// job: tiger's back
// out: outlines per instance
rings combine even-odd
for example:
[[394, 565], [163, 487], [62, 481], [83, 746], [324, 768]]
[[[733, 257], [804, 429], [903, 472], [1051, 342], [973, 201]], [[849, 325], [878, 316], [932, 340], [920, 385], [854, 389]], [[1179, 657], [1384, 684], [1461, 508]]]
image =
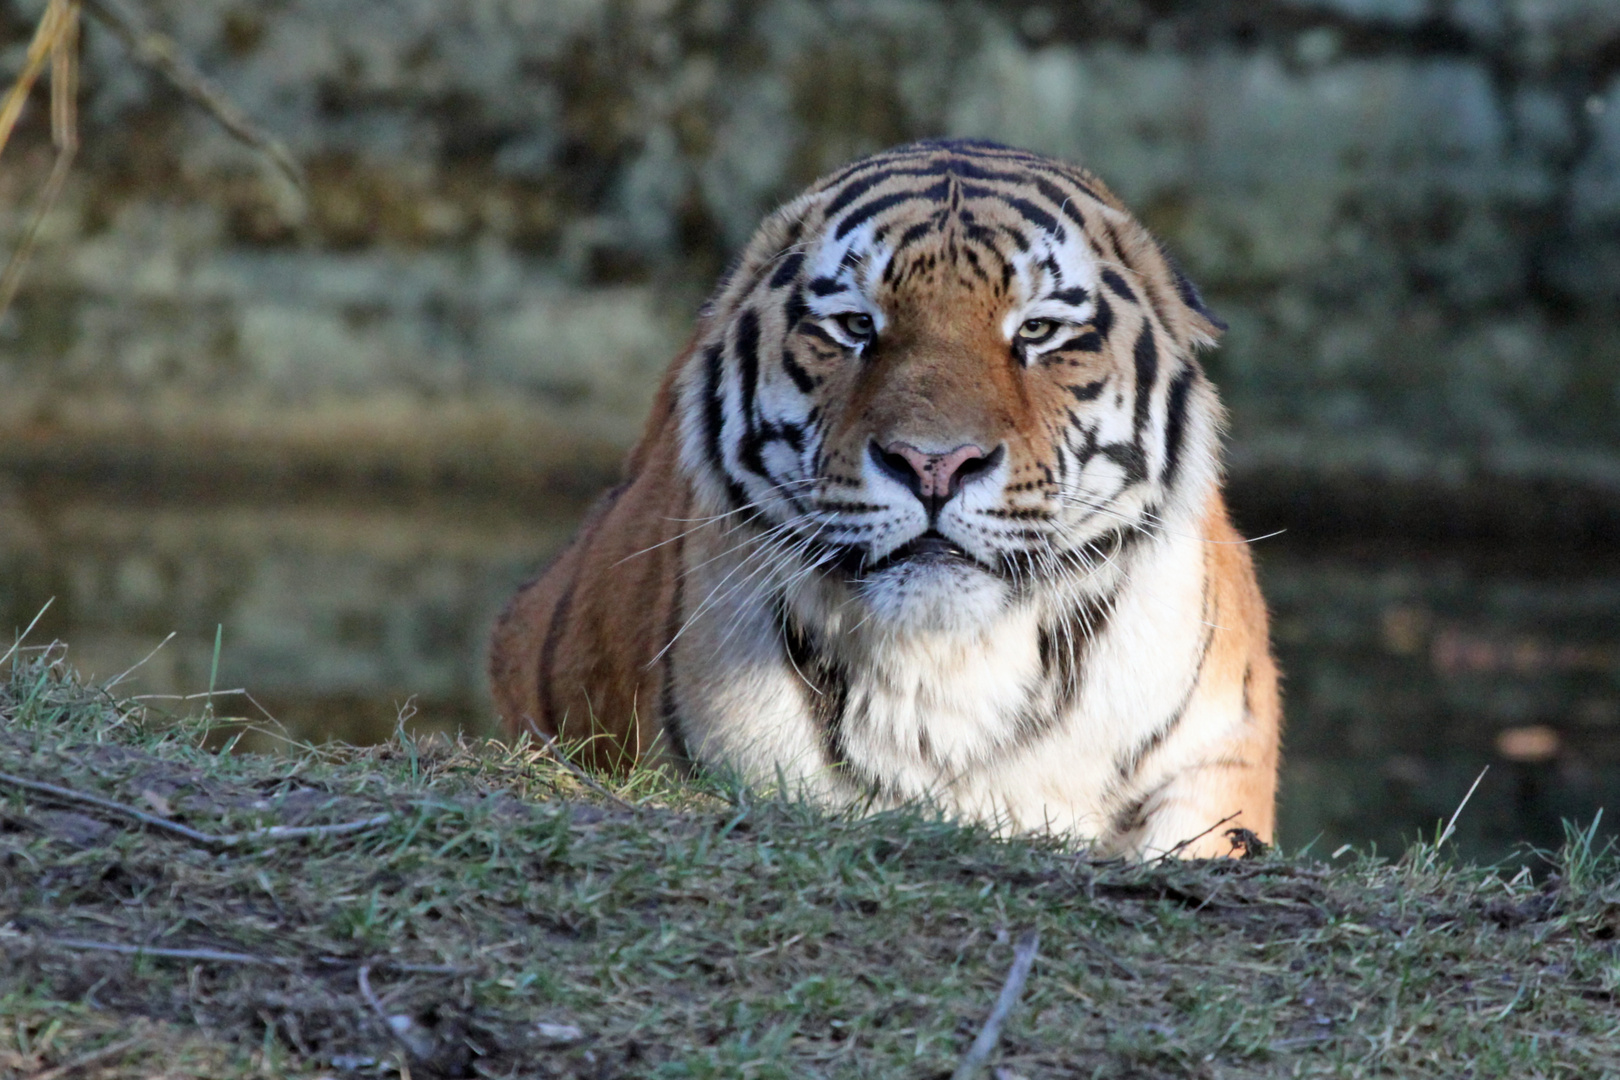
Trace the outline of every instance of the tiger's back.
[[557, 734], [600, 767], [650, 760], [719, 765], [765, 783], [781, 779], [825, 801], [877, 805], [928, 798], [961, 815], [1074, 833], [1110, 852], [1220, 854], [1229, 827], [1271, 837], [1280, 713], [1266, 618], [1247, 548], [1231, 527], [1219, 490], [1219, 406], [1194, 357], [1222, 328], [1157, 244], [1090, 173], [1062, 163], [989, 144], [919, 143], [856, 162], [768, 217], [701, 317], [691, 345], [671, 365], [623, 485], [605, 499], [554, 565], [517, 594], [497, 625], [491, 657], [496, 704], [508, 728]]

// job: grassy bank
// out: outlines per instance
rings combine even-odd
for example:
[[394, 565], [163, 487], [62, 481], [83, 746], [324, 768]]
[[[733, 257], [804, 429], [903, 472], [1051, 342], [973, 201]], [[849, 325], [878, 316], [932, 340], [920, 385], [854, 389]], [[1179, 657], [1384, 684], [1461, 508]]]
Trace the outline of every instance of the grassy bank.
[[1039, 931], [1038, 958], [989, 1062], [999, 1077], [1620, 1076], [1620, 868], [1577, 838], [1560, 853], [1495, 870], [1456, 865], [1430, 847], [1388, 861], [1350, 854], [1330, 863], [1275, 855], [1237, 862], [1135, 866], [1093, 862], [1052, 842], [1006, 841], [909, 812], [850, 821], [738, 792], [674, 786], [648, 776], [613, 792], [595, 790], [533, 750], [400, 740], [372, 750], [294, 750], [285, 756], [223, 755], [205, 750], [206, 723], [154, 719], [68, 677], [49, 653], [22, 656], [0, 687], [0, 1076], [75, 1076], [949, 1076], [982, 1029], [1026, 933]]

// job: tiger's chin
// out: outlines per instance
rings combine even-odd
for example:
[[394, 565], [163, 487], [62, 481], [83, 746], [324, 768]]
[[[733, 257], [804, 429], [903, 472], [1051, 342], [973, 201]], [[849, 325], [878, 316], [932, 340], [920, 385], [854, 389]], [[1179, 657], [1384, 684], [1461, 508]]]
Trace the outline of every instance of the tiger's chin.
[[872, 623], [913, 634], [970, 633], [981, 629], [1005, 611], [1012, 595], [1004, 581], [968, 559], [955, 557], [913, 557], [858, 579], [854, 589], [871, 611]]

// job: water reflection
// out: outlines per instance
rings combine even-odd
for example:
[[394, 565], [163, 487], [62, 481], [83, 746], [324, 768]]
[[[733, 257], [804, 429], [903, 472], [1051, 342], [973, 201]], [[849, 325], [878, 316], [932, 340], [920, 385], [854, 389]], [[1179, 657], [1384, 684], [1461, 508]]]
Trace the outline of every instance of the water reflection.
[[[189, 694], [209, 687], [216, 627], [223, 626], [216, 687], [249, 689], [254, 699], [224, 698], [219, 711], [259, 717], [261, 707], [300, 738], [372, 741], [391, 733], [407, 701], [416, 730], [490, 731], [482, 662], [486, 629], [509, 592], [566, 539], [585, 506], [516, 499], [504, 505], [436, 497], [415, 503], [339, 498], [286, 502], [146, 501], [59, 490], [0, 496], [0, 625], [21, 628], [51, 599], [33, 639], [67, 641], [79, 670], [107, 679], [131, 668], [171, 632], [176, 636], [125, 680], [120, 689], [143, 694]], [[1260, 545], [1261, 569], [1284, 671], [1288, 720], [1282, 818], [1285, 844], [1329, 854], [1346, 842], [1392, 851], [1450, 814], [1484, 765], [1491, 770], [1458, 823], [1462, 844], [1475, 857], [1500, 858], [1520, 842], [1556, 844], [1562, 818], [1589, 819], [1600, 805], [1620, 807], [1620, 574], [1593, 556], [1542, 551], [1530, 562], [1518, 551], [1426, 551], [1383, 539], [1315, 547], [1285, 536]], [[274, 746], [265, 736], [249, 736], [249, 746]]]
[[[300, 738], [373, 742], [393, 731], [401, 708], [410, 701], [415, 729], [487, 732], [490, 712], [483, 684], [483, 641], [495, 613], [515, 585], [569, 535], [582, 508], [564, 503], [545, 511], [438, 499], [414, 505], [333, 500], [261, 505], [138, 503], [76, 493], [13, 497], [0, 511], [0, 626], [23, 627], [50, 601], [32, 639], [66, 641], [78, 670], [99, 678], [114, 677], [142, 659], [172, 631], [175, 635], [119, 687], [145, 695], [206, 691], [213, 669], [216, 628], [222, 627], [216, 688], [249, 690], [253, 700], [225, 697], [219, 710], [262, 719], [267, 711]], [[249, 735], [245, 745], [268, 746], [271, 742]]]
[[1620, 806], [1620, 571], [1595, 553], [1529, 548], [1428, 551], [1385, 538], [1328, 548], [1280, 547], [1261, 550], [1262, 579], [1275, 614], [1275, 639], [1283, 666], [1289, 723], [1283, 811], [1291, 840], [1331, 851], [1344, 842], [1376, 843], [1386, 851], [1452, 813], [1474, 779], [1489, 764], [1490, 771], [1457, 823], [1462, 842], [1480, 858], [1502, 857], [1522, 841], [1549, 847], [1561, 839], [1561, 819], [1589, 820], [1601, 806]]

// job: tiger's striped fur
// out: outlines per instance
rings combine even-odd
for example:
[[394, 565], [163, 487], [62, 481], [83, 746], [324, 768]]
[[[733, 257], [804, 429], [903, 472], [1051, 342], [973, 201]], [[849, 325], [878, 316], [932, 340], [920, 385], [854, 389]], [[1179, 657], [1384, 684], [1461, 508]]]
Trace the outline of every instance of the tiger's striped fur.
[[1154, 240], [1088, 171], [986, 142], [920, 142], [866, 158], [823, 180], [766, 219], [699, 319], [691, 345], [670, 366], [624, 483], [605, 498], [555, 564], [514, 597], [495, 630], [491, 663], [495, 700], [507, 726], [588, 740], [580, 753], [602, 768], [643, 760], [720, 765], [763, 783], [782, 779], [828, 802], [882, 805], [918, 798], [1015, 828], [1067, 830], [1108, 853], [1208, 855], [1231, 850], [1217, 823], [1271, 838], [1281, 710], [1266, 621], [1248, 551], [1232, 528], [1219, 489], [1220, 404], [1193, 355], [1225, 329]]

